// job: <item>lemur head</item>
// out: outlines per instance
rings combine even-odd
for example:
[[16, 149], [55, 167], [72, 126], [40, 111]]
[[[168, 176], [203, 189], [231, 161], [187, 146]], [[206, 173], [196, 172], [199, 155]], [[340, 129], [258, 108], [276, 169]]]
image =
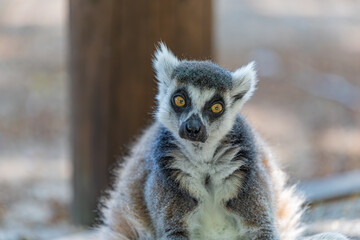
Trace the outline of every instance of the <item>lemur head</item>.
[[199, 145], [210, 142], [218, 141], [224, 137], [231, 129], [234, 123], [236, 115], [241, 107], [252, 95], [256, 84], [256, 75], [253, 62], [233, 72], [228, 71], [209, 61], [196, 61], [180, 60], [161, 42], [153, 60], [159, 91], [157, 96], [158, 108], [156, 115], [157, 119], [175, 135], [181, 141], [195, 145]]

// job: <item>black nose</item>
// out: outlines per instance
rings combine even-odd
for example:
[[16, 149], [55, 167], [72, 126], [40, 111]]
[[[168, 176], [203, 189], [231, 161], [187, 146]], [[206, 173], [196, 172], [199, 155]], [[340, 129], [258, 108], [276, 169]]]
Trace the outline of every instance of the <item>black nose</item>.
[[207, 138], [207, 135], [206, 128], [198, 115], [192, 115], [191, 117], [182, 124], [179, 130], [179, 136], [183, 138], [192, 141], [196, 141], [205, 142]]
[[195, 135], [198, 135], [199, 134], [201, 129], [201, 125], [200, 121], [192, 119], [190, 121], [186, 123], [186, 129], [187, 133]]

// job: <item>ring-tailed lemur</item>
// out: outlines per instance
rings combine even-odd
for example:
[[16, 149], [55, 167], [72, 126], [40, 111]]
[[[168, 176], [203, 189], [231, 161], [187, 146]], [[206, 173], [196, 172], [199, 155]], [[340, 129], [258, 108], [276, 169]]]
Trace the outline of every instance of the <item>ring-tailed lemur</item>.
[[[117, 183], [109, 198], [105, 203], [104, 214], [104, 225], [101, 230], [104, 240], [130, 240], [181, 239], [226, 240], [249, 239], [284, 239], [288, 240], [301, 239], [302, 228], [299, 223], [302, 201], [295, 193], [293, 187], [285, 187], [285, 175], [276, 165], [262, 140], [250, 127], [246, 120], [238, 112], [241, 107], [251, 96], [255, 90], [256, 76], [253, 62], [233, 72], [228, 71], [209, 61], [197, 61], [179, 60], [168, 50], [164, 44], [160, 44], [153, 61], [159, 88], [157, 99], [158, 104], [155, 123], [147, 129], [133, 148], [131, 153], [118, 173]], [[310, 237], [309, 239], [347, 239], [343, 236], [336, 233], [327, 233]]]

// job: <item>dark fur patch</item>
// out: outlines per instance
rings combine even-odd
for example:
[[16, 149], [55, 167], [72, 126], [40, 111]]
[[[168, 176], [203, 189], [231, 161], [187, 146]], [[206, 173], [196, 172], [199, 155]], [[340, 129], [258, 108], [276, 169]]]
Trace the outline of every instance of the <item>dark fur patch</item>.
[[158, 176], [159, 176], [161, 181], [164, 186], [168, 186], [174, 194], [179, 195], [179, 198], [184, 198], [191, 199], [196, 205], [197, 200], [192, 197], [186, 190], [180, 187], [178, 182], [175, 179], [178, 173], [179, 169], [174, 169], [170, 167], [171, 163], [174, 159], [171, 155], [172, 152], [178, 150], [175, 138], [170, 131], [163, 126], [159, 127], [159, 133], [153, 144], [152, 151], [149, 157], [150, 162], [147, 163], [151, 171]]
[[[226, 110], [225, 103], [223, 97], [219, 94], [215, 94], [210, 100], [206, 102], [203, 108], [203, 114], [202, 112], [203, 117], [207, 117], [208, 118], [210, 122], [212, 122], [219, 118], [219, 117], [223, 115]], [[213, 113], [211, 109], [212, 105], [216, 103], [220, 103], [223, 107], [223, 108], [222, 112], [218, 113]]]
[[[233, 128], [227, 136], [228, 140], [230, 140], [233, 146], [240, 146], [241, 148], [239, 152], [235, 156], [234, 160], [241, 158], [244, 160], [249, 161], [255, 161], [255, 159], [257, 159], [256, 145], [251, 129], [246, 120], [243, 116], [239, 114], [237, 117], [234, 125]], [[253, 162], [249, 162], [249, 166], [253, 166]]]
[[204, 183], [207, 188], [208, 188], [211, 182], [211, 179], [209, 174], [207, 174], [205, 178], [205, 179]]
[[232, 77], [230, 72], [213, 63], [210, 61], [183, 61], [175, 68], [172, 74], [172, 78], [174, 78], [181, 83], [193, 85], [200, 88], [211, 88], [223, 91], [231, 89], [232, 85]]
[[254, 177], [255, 171], [253, 167], [257, 165], [256, 161], [258, 161], [257, 153], [256, 149], [257, 149], [254, 137], [252, 133], [251, 128], [244, 117], [240, 113], [237, 117], [233, 128], [223, 141], [232, 143], [231, 144], [235, 147], [239, 145], [240, 149], [232, 160], [233, 161], [242, 161], [245, 163], [238, 170], [233, 173], [236, 174], [240, 174], [243, 178], [242, 188], [239, 190], [239, 194], [248, 191], [248, 187], [251, 187], [251, 182], [254, 181], [255, 175]]
[[247, 92], [241, 92], [241, 93], [234, 95], [233, 98], [232, 104], [239, 100], [243, 98], [246, 93]]

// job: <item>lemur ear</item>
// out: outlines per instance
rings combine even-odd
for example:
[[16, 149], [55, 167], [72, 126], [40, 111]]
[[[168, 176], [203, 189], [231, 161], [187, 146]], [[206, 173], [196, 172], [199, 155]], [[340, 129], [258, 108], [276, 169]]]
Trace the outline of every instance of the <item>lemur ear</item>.
[[247, 101], [252, 95], [256, 88], [257, 79], [256, 75], [255, 66], [255, 62], [251, 62], [251, 63], [238, 69], [234, 72], [232, 73], [233, 83], [232, 96], [234, 105], [235, 104], [239, 104], [241, 105]]
[[179, 64], [179, 61], [174, 55], [166, 46], [164, 43], [160, 42], [158, 46], [154, 55], [153, 62], [153, 66], [156, 73], [156, 77], [159, 82], [159, 84], [165, 84], [166, 87], [168, 87], [171, 80], [171, 75], [176, 66]]

